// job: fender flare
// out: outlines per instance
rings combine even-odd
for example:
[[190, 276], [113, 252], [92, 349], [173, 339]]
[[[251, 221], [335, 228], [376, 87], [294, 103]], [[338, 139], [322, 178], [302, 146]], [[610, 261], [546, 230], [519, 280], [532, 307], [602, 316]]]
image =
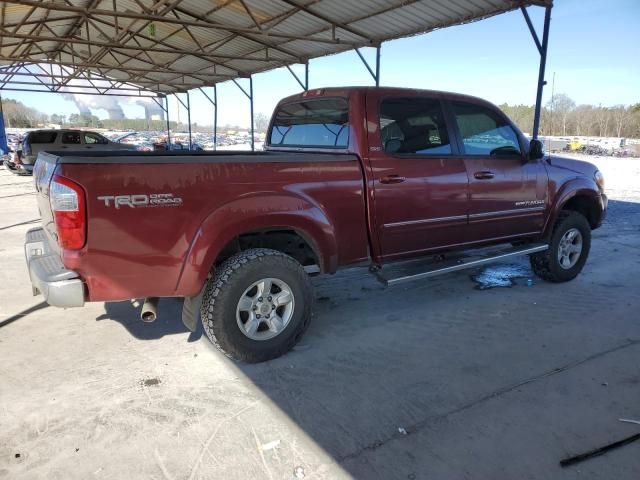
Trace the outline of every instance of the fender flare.
[[591, 198], [595, 203], [599, 203], [600, 192], [594, 180], [584, 177], [578, 177], [570, 180], [563, 184], [556, 194], [554, 199], [551, 204], [551, 209], [543, 231], [543, 235], [546, 239], [552, 233], [552, 229], [556, 222], [563, 208], [567, 202], [576, 197], [581, 196]]
[[221, 205], [204, 219], [194, 236], [184, 260], [176, 286], [176, 295], [181, 296], [194, 296], [200, 291], [216, 259], [224, 247], [235, 238], [245, 233], [263, 229], [282, 229], [293, 230], [306, 240], [318, 258], [320, 268], [322, 272], [333, 272], [337, 269], [338, 257], [337, 241], [333, 225], [323, 209], [307, 199], [298, 196], [278, 193], [257, 192]]

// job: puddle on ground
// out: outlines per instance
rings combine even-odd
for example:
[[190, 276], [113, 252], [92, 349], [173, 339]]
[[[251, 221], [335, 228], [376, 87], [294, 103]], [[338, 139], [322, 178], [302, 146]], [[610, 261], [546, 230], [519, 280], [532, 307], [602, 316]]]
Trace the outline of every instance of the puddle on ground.
[[531, 277], [532, 273], [529, 267], [521, 264], [499, 264], [486, 267], [481, 270], [479, 274], [470, 276], [472, 280], [477, 283], [476, 289], [482, 290], [499, 287], [510, 287], [515, 285], [515, 279]]

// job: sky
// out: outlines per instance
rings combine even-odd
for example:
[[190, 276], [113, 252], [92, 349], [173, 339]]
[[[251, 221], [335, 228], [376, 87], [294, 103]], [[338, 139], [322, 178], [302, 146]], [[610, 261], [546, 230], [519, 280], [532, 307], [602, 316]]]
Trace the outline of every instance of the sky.
[[[443, 90], [475, 95], [497, 103], [534, 105], [539, 62], [539, 56], [521, 12], [518, 10], [474, 23], [449, 28], [414, 37], [385, 42], [381, 50], [381, 85]], [[576, 103], [608, 106], [640, 103], [640, 0], [555, 0], [552, 12], [544, 102], [550, 98], [553, 77], [555, 93], [567, 93]], [[352, 85], [373, 85], [373, 80], [355, 52], [350, 52], [311, 60], [309, 70], [310, 88]], [[300, 86], [285, 68], [254, 75], [254, 111], [270, 116], [279, 99], [300, 92]], [[219, 124], [247, 126], [250, 121], [248, 100], [232, 81], [218, 84]], [[2, 97], [15, 99], [49, 114], [68, 114], [79, 113], [73, 102], [58, 94], [2, 91]], [[210, 126], [213, 122], [213, 108], [197, 90], [190, 93], [192, 122]], [[144, 118], [144, 110], [126, 97], [118, 97], [127, 118]], [[171, 119], [186, 121], [186, 111], [170, 96], [169, 106]], [[529, 7], [530, 16], [541, 38], [544, 10], [538, 7]], [[362, 53], [374, 65], [375, 50], [364, 48]], [[94, 114], [102, 118], [108, 118], [106, 110], [94, 110]], [[293, 66], [294, 70], [303, 74], [303, 66]]]

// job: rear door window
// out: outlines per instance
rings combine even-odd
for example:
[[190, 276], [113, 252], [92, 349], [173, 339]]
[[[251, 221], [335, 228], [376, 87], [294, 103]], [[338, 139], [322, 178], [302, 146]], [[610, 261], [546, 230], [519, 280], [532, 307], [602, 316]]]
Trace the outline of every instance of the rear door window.
[[387, 153], [398, 154], [431, 155], [447, 155], [452, 153], [449, 135], [447, 130], [441, 103], [438, 99], [434, 99], [415, 97], [405, 98], [387, 98], [382, 101], [380, 107], [380, 122], [382, 147]]
[[517, 134], [506, 119], [493, 110], [484, 106], [461, 102], [452, 102], [452, 107], [463, 145], [464, 155], [483, 156], [513, 156], [520, 155], [520, 147]]
[[63, 144], [81, 144], [81, 136], [80, 132], [64, 132], [62, 135], [62, 139], [61, 139]]
[[54, 143], [58, 132], [42, 131], [37, 131], [29, 133], [28, 138], [28, 142], [31, 144], [49, 144]]
[[315, 98], [281, 105], [275, 114], [269, 137], [269, 145], [274, 146], [301, 147], [347, 148], [349, 139], [348, 104], [346, 98]]

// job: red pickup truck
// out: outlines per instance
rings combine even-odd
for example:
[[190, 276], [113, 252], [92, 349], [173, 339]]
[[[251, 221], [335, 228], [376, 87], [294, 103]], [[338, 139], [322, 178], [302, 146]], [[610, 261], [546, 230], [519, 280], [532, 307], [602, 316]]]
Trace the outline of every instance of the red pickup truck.
[[[87, 301], [116, 301], [144, 297], [143, 319], [154, 320], [157, 297], [184, 297], [183, 320], [192, 331], [196, 326], [198, 308], [207, 337], [231, 357], [253, 362], [275, 358], [292, 348], [310, 323], [313, 297], [309, 274], [334, 272], [341, 267], [366, 264], [388, 284], [459, 269], [516, 254], [530, 254], [533, 271], [546, 280], [558, 282], [573, 279], [583, 267], [589, 253], [591, 230], [601, 226], [607, 205], [602, 174], [591, 164], [545, 155], [538, 139], [529, 141], [499, 109], [486, 101], [463, 95], [411, 89], [358, 87], [317, 89], [289, 97], [279, 103], [270, 124], [264, 152], [143, 153], [117, 152], [40, 153], [34, 177], [43, 226], [27, 233], [25, 251], [35, 294], [41, 292], [51, 306], [80, 307]], [[381, 268], [388, 263], [438, 255], [438, 260], [420, 273], [399, 278], [384, 279]], [[499, 244], [506, 248], [487, 257], [449, 258], [456, 252]]]

